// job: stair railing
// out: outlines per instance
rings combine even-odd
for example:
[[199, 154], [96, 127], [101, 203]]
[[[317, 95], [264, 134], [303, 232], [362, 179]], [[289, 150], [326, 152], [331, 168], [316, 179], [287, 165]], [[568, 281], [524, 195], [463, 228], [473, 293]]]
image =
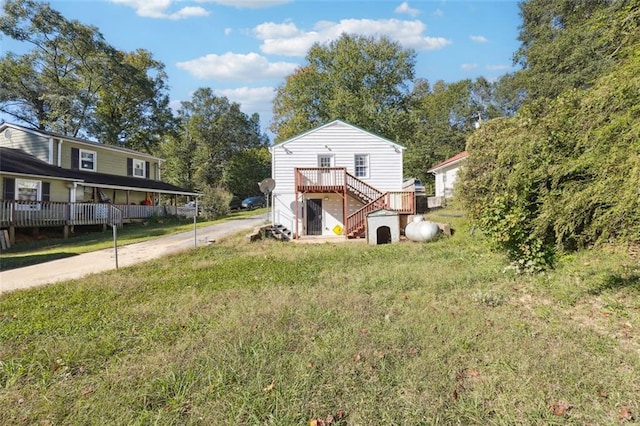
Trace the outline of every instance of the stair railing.
[[347, 236], [352, 236], [353, 232], [364, 231], [365, 226], [366, 216], [370, 212], [387, 207], [387, 193], [381, 195], [352, 214], [347, 217], [346, 226], [344, 233]]
[[369, 203], [383, 195], [383, 193], [374, 187], [361, 180], [347, 172], [345, 172], [347, 189], [351, 194], [365, 203]]

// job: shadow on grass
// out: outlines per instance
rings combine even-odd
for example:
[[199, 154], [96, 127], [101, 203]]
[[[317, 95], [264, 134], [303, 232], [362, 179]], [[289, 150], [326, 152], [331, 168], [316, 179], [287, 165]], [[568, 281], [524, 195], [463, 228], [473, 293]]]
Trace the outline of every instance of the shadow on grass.
[[632, 272], [628, 274], [612, 274], [608, 276], [597, 286], [589, 291], [589, 294], [594, 295], [601, 295], [604, 291], [617, 290], [627, 288], [635, 291], [640, 292], [640, 273], [636, 272]]
[[3, 257], [0, 263], [0, 271], [5, 271], [28, 266], [49, 262], [55, 260], [76, 256], [78, 255], [77, 253], [59, 252], [55, 253], [9, 257]]

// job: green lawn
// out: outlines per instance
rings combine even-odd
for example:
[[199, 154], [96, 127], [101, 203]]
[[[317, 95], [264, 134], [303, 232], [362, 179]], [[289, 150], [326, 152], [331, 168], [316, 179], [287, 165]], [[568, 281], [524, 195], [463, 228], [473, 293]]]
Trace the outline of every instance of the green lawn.
[[[60, 230], [52, 238], [33, 239], [26, 241], [22, 241], [7, 250], [0, 252], [0, 271], [13, 269], [58, 259], [79, 254], [113, 247], [113, 234], [111, 226], [103, 233], [101, 226], [78, 228], [78, 233], [67, 240], [63, 239]], [[118, 245], [132, 244], [165, 235], [188, 231], [193, 229], [193, 219], [163, 218], [152, 218], [148, 221], [125, 224], [123, 228], [117, 230]], [[242, 211], [233, 213], [226, 217], [214, 221], [198, 220], [197, 227], [209, 226], [227, 220], [235, 218], [253, 216], [257, 214], [264, 213], [267, 209], [259, 209], [251, 211]], [[47, 228], [42, 228], [43, 235], [47, 232]]]
[[471, 233], [463, 217], [443, 216], [434, 219], [451, 222], [456, 234], [433, 242], [369, 246], [363, 243], [294, 244], [267, 240], [250, 243], [242, 235], [141, 265], [35, 289], [0, 295], [0, 424], [161, 425], [393, 425], [470, 424], [479, 425], [616, 424], [640, 420], [640, 264], [624, 252], [611, 248], [565, 256], [555, 270], [534, 277], [514, 274], [501, 255], [490, 252], [480, 232]]

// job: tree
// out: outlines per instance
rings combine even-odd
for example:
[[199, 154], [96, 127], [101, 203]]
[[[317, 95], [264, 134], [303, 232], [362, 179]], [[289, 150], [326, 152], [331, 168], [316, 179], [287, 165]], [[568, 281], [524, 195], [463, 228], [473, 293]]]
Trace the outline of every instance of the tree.
[[[228, 185], [228, 190], [237, 190], [242, 187], [241, 180], [249, 181], [258, 188], [256, 179], [262, 180], [270, 175], [270, 168], [261, 166], [252, 156], [253, 150], [265, 149], [269, 143], [267, 136], [261, 133], [258, 114], [254, 114], [250, 117], [242, 112], [239, 104], [229, 102], [228, 98], [215, 96], [210, 88], [199, 88], [193, 95], [191, 100], [183, 102], [178, 114], [181, 130], [178, 137], [167, 140], [163, 146], [165, 157], [169, 158], [166, 176], [170, 177], [172, 181], [199, 190], [209, 187], [218, 187]], [[252, 160], [257, 169], [246, 169], [247, 175], [238, 172], [238, 164], [243, 158]], [[189, 160], [181, 160], [177, 157], [189, 155]]]
[[152, 54], [145, 50], [140, 49], [132, 53], [117, 52], [119, 74], [114, 76], [109, 87], [101, 87], [92, 122], [88, 129], [88, 133], [104, 143], [123, 146], [136, 150], [152, 153], [158, 148], [161, 136], [175, 131], [176, 121], [169, 106], [168, 88], [166, 82], [167, 76], [162, 63], [153, 59]]
[[589, 87], [566, 89], [552, 99], [540, 98], [530, 101], [511, 119], [489, 121], [468, 139], [469, 155], [460, 175], [459, 190], [464, 206], [481, 229], [521, 267], [534, 270], [553, 263], [554, 253], [574, 250], [612, 242], [640, 244], [640, 198], [637, 191], [640, 178], [640, 78], [640, 8], [636, 2], [635, 7], [622, 8], [609, 17], [597, 12], [584, 23], [585, 27], [599, 27], [605, 20], [615, 28], [625, 27], [628, 31], [617, 47], [615, 64], [589, 83]]
[[0, 59], [0, 69], [3, 81], [0, 87], [0, 111], [34, 127], [77, 137], [94, 136], [104, 142], [152, 152], [160, 137], [173, 128], [172, 114], [169, 106], [164, 66], [152, 58], [150, 53], [141, 50], [128, 54], [117, 50], [107, 43], [97, 28], [66, 19], [47, 4], [31, 0], [6, 0], [3, 6], [5, 12], [0, 18], [0, 31], [11, 38], [32, 45], [32, 50], [21, 56], [9, 53]]
[[255, 147], [244, 149], [233, 156], [224, 171], [222, 182], [225, 188], [238, 197], [243, 198], [259, 193], [258, 183], [271, 175], [271, 155], [266, 147]]
[[623, 11], [630, 16], [634, 15], [633, 10], [638, 8], [637, 1], [587, 0], [527, 0], [520, 3], [522, 21], [519, 37], [522, 45], [514, 55], [514, 61], [522, 66], [521, 78], [529, 99], [546, 98], [554, 98], [564, 91], [575, 88], [582, 89], [590, 87], [596, 79], [616, 62], [616, 56], [622, 43], [629, 36], [632, 23], [624, 20], [615, 23], [611, 17]]
[[317, 43], [312, 46], [306, 57], [307, 63], [286, 79], [285, 84], [277, 88], [273, 111], [274, 115], [271, 129], [280, 141], [337, 118], [341, 119], [364, 128], [374, 133], [394, 139], [401, 127], [402, 116], [406, 114], [406, 102], [410, 82], [414, 79], [415, 51], [402, 49], [399, 44], [385, 37], [378, 38], [344, 34], [340, 38], [325, 45]]
[[99, 89], [109, 83], [105, 78], [116, 64], [112, 57], [115, 52], [105, 41], [96, 28], [83, 25], [76, 21], [69, 21], [46, 4], [30, 0], [7, 0], [4, 4], [4, 13], [0, 18], [0, 31], [11, 38], [33, 45], [33, 50], [21, 57], [10, 53], [2, 58], [3, 84], [0, 93], [0, 111], [41, 129], [56, 131], [76, 137], [87, 126], [90, 115], [93, 111]]
[[433, 185], [433, 178], [426, 173], [430, 167], [464, 150], [467, 138], [475, 129], [478, 122], [502, 115], [502, 111], [495, 101], [496, 86], [482, 77], [475, 80], [464, 80], [454, 83], [437, 82], [431, 87], [426, 80], [417, 80], [411, 95], [411, 122], [405, 127], [409, 130], [404, 140], [408, 148], [404, 158], [405, 175], [420, 178], [428, 188]]

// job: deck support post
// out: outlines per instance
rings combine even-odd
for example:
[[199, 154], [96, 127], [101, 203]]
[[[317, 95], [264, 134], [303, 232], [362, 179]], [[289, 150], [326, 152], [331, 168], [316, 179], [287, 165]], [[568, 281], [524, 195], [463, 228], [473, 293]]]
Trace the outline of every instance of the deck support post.
[[9, 240], [12, 245], [14, 245], [16, 241], [15, 240], [15, 226], [9, 226]]
[[63, 227], [63, 237], [64, 239], [68, 239], [69, 237], [69, 225], [65, 224]]

